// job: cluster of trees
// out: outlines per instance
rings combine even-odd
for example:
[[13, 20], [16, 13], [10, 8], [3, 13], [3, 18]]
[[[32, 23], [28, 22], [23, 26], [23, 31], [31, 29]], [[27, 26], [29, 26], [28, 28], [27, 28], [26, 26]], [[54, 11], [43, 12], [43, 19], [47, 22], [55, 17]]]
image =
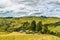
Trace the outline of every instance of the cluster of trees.
[[23, 31], [28, 33], [32, 32], [33, 33], [49, 33], [50, 31], [49, 32], [47, 24], [42, 25], [42, 22], [40, 20], [37, 24], [36, 21], [33, 20], [31, 23], [27, 22], [24, 22], [22, 26], [14, 30], [16, 31], [20, 32], [18, 31]]
[[[39, 33], [40, 35], [40, 33], [44, 34], [48, 34], [57, 35], [57, 32], [50, 31], [48, 28], [50, 27], [48, 26], [52, 27], [50, 26], [54, 26], [54, 29], [57, 25], [58, 26], [60, 26], [59, 23], [60, 25], [60, 22], [53, 23], [49, 24], [42, 24], [42, 21], [39, 21], [37, 24], [36, 21], [33, 20], [31, 23], [27, 22], [21, 23], [24, 24], [20, 27], [15, 29], [14, 31], [19, 32], [24, 32], [29, 34], [32, 33]], [[55, 26], [55, 25], [56, 25], [56, 26]]]
[[[0, 32], [12, 32], [16, 29], [14, 29], [14, 25], [12, 25], [13, 21], [8, 21], [4, 19], [4, 22], [3, 19], [0, 23]], [[13, 26], [13, 27], [12, 28], [12, 26]]]
[[5, 20], [0, 21], [0, 32], [14, 32], [12, 31], [16, 32], [20, 32], [33, 33], [39, 33], [46, 34], [44, 33], [52, 34], [56, 34], [56, 32], [51, 31], [47, 28], [49, 28], [50, 25], [50, 27], [55, 26], [53, 27], [60, 26], [60, 22], [53, 23], [47, 24], [42, 24], [42, 21], [39, 21], [38, 23], [34, 20], [30, 23], [31, 22], [26, 21], [28, 22], [23, 22], [22, 25], [20, 23], [21, 26], [17, 28], [13, 28], [16, 26], [11, 24], [15, 23], [15, 21], [11, 20], [7, 20], [3, 19]]

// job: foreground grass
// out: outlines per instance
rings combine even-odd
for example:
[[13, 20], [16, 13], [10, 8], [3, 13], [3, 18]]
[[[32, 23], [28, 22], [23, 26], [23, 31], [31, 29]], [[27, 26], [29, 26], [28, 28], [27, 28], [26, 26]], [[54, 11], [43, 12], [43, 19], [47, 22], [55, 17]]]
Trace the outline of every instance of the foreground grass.
[[42, 34], [37, 35], [39, 34], [27, 34], [15, 32], [13, 32], [13, 33], [5, 35], [0, 35], [0, 40], [60, 40], [60, 37], [52, 36], [54, 35]]

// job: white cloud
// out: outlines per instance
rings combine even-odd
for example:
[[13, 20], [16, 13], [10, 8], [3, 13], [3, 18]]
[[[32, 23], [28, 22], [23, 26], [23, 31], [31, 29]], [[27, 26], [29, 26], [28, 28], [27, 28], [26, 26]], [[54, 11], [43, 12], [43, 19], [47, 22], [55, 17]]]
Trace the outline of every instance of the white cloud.
[[[8, 17], [12, 17], [10, 16], [15, 17], [28, 16], [33, 15], [34, 16], [38, 15], [37, 16], [45, 15], [43, 16], [55, 16], [53, 17], [57, 16], [55, 17], [60, 17], [59, 12], [60, 14], [60, 9], [59, 11], [60, 7], [60, 0], [57, 1], [59, 2], [56, 2], [57, 0], [0, 0], [0, 17], [4, 17], [2, 16]], [[58, 3], [59, 5], [56, 4]], [[40, 13], [40, 14], [39, 15], [39, 13]]]

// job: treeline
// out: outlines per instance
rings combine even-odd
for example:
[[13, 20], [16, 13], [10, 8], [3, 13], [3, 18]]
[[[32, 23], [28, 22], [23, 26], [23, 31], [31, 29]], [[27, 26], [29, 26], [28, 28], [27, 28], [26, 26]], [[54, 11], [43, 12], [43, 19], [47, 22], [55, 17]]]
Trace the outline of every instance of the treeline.
[[38, 23], [34, 20], [30, 23], [31, 22], [26, 21], [28, 22], [24, 22], [19, 25], [22, 25], [17, 28], [14, 27], [17, 26], [12, 23], [17, 23], [13, 20], [10, 20], [6, 19], [8, 20], [5, 19], [1, 21], [0, 22], [0, 32], [24, 32], [28, 34], [33, 33], [37, 33], [41, 34], [39, 33], [44, 34], [54, 34], [52, 35], [59, 33], [60, 34], [59, 32], [54, 32], [49, 30], [49, 27], [54, 27], [54, 28], [58, 26], [60, 26], [60, 22], [51, 23], [47, 24], [42, 24], [42, 21], [39, 21]]
[[60, 22], [53, 23], [47, 24], [42, 24], [42, 21], [39, 21], [37, 24], [36, 21], [33, 20], [31, 23], [27, 22], [21, 23], [24, 24], [20, 27], [15, 29], [14, 31], [19, 32], [32, 33], [36, 33], [49, 34], [56, 34], [57, 32], [50, 31], [48, 28], [50, 27], [48, 26], [52, 27], [53, 25], [55, 29], [56, 26], [60, 26]]

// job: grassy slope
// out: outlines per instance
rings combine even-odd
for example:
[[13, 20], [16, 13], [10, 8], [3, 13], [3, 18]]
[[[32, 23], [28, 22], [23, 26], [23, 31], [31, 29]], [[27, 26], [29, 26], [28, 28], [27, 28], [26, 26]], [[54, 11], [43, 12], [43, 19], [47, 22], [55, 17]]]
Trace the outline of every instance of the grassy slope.
[[46, 24], [58, 22], [60, 21], [60, 18], [48, 18], [36, 17], [24, 17], [20, 18], [16, 19], [18, 18], [5, 18], [7, 19], [3, 18], [0, 18], [0, 23], [3, 21], [9, 22], [8, 23], [12, 21], [13, 23], [10, 25], [16, 25], [13, 27], [20, 27], [21, 25], [21, 23], [28, 21], [30, 24], [32, 21], [33, 20], [37, 21], [35, 22], [38, 23], [36, 22], [42, 21], [42, 24], [44, 24], [48, 23]]
[[[11, 35], [7, 35], [3, 36], [0, 35], [0, 40], [60, 40], [60, 37], [58, 37], [50, 35], [41, 35], [43, 34], [39, 35], [35, 35], [31, 34], [30, 36], [30, 34], [24, 35], [26, 34], [22, 35], [20, 33], [11, 33]], [[9, 18], [6, 19], [0, 18], [0, 23], [5, 20], [7, 21], [5, 22], [16, 21], [10, 25], [16, 25], [14, 27], [15, 28], [19, 27], [23, 24], [20, 24], [27, 21], [30, 23], [33, 21], [31, 20], [35, 20], [37, 22], [42, 21], [42, 24], [44, 24], [48, 23], [46, 24], [58, 22], [60, 21], [60, 18], [48, 18], [36, 17], [24, 17], [22, 18], [17, 19], [13, 18], [7, 19]], [[52, 27], [50, 30], [54, 30], [55, 32], [55, 30], [60, 32], [60, 26], [59, 26], [55, 28]], [[12, 34], [17, 34], [15, 35], [14, 35]], [[18, 34], [20, 35], [16, 35]], [[13, 27], [13, 26], [12, 26], [12, 27]]]
[[[6, 19], [4, 18], [0, 18], [0, 23], [3, 23], [1, 22], [6, 21], [6, 23], [8, 23], [12, 21], [14, 23], [11, 24], [12, 28], [14, 24], [14, 28], [17, 28], [21, 26], [23, 22], [27, 22], [27, 20], [30, 24], [33, 20], [35, 20], [37, 24], [39, 21], [42, 21], [42, 24], [48, 24], [53, 23], [60, 22], [60, 18], [48, 18], [36, 17], [23, 17], [21, 18], [6, 18]], [[60, 31], [60, 26], [59, 26], [55, 28], [52, 27], [49, 29], [54, 30]]]
[[23, 34], [15, 32], [12, 33], [7, 35], [0, 35], [0, 40], [60, 40], [60, 38], [52, 35], [44, 34], [36, 35], [38, 34]]

